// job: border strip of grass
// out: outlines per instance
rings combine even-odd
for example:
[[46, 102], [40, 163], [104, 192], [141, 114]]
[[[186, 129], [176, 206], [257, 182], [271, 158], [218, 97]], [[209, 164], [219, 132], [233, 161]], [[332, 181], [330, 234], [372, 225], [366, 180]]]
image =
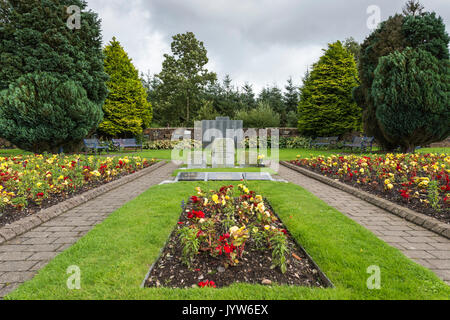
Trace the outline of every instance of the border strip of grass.
[[[433, 273], [405, 257], [398, 249], [391, 247], [367, 230], [300, 187], [292, 184], [260, 181], [248, 183], [249, 187], [267, 197], [294, 237], [299, 241], [337, 288], [326, 289], [286, 286], [275, 286], [269, 287], [239, 283], [223, 289], [190, 289], [140, 288], [141, 283], [175, 225], [181, 211], [180, 202], [192, 194], [194, 187], [199, 186], [206, 189], [214, 189], [229, 182], [186, 182], [154, 186], [110, 215], [105, 221], [97, 226], [70, 248], [55, 258], [32, 279], [7, 296], [6, 299], [213, 299], [229, 300], [238, 299], [426, 299], [450, 299], [450, 288]], [[68, 290], [66, 283], [69, 276], [65, 271], [72, 265], [80, 266], [81, 273], [81, 290]], [[367, 267], [377, 265], [381, 270], [381, 290], [371, 290], [367, 289]]]

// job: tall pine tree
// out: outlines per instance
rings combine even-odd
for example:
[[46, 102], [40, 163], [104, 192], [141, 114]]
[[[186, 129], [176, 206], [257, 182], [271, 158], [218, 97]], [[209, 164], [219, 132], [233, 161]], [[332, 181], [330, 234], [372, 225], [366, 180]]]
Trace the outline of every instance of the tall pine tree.
[[299, 122], [298, 124], [300, 133], [307, 136], [338, 136], [351, 131], [360, 129], [361, 125], [361, 110], [352, 99], [352, 89], [357, 86], [357, 72], [355, 60], [353, 56], [348, 50], [344, 48], [341, 42], [337, 41], [336, 43], [330, 44], [325, 53], [315, 65], [307, 77], [301, 90], [300, 99], [298, 110], [299, 114]]
[[139, 76], [138, 70], [134, 66], [131, 60], [115, 37], [104, 49], [105, 59], [105, 70], [110, 78], [107, 84], [109, 91], [107, 98], [103, 107], [104, 116], [104, 120], [99, 126], [99, 131], [107, 136], [120, 137], [130, 137], [140, 135], [145, 128], [149, 127], [152, 119], [152, 106], [147, 100], [147, 92]]

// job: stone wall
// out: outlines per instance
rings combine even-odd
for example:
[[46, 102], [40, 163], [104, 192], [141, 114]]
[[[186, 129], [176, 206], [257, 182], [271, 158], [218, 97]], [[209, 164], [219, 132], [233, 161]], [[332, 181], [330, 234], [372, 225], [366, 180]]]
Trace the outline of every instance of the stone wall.
[[[150, 128], [145, 130], [144, 131], [144, 135], [147, 135], [151, 141], [160, 140], [171, 140], [172, 134], [176, 130], [180, 128]], [[279, 128], [279, 133], [280, 137], [294, 137], [299, 135], [297, 128]], [[191, 131], [191, 138], [193, 139], [194, 132], [194, 128], [185, 128], [185, 130]], [[270, 136], [270, 129], [267, 134]], [[248, 129], [244, 128], [244, 132]]]
[[450, 147], [450, 138], [449, 136], [446, 140], [439, 142], [431, 144], [430, 147], [437, 148], [446, 148]]
[[0, 138], [0, 149], [6, 149], [15, 148], [15, 146], [13, 144], [6, 140], [2, 138]]

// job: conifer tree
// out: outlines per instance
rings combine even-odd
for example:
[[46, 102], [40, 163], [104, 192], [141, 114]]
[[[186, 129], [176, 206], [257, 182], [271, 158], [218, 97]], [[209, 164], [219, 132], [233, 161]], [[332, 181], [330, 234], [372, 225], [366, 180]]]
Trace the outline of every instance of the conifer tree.
[[[100, 21], [94, 12], [86, 10], [87, 4], [82, 0], [12, 0], [0, 2], [0, 135], [19, 147], [34, 152], [41, 152], [45, 151], [56, 152], [62, 149], [66, 152], [77, 151], [83, 138], [95, 131], [102, 118], [101, 108], [107, 93], [105, 82], [107, 78], [103, 68], [103, 56], [101, 48], [101, 36]], [[79, 24], [76, 28], [68, 28], [68, 22], [71, 18], [70, 6], [75, 6], [80, 9]]]
[[99, 126], [99, 131], [107, 136], [122, 137], [139, 136], [145, 128], [149, 127], [152, 119], [152, 106], [147, 100], [147, 92], [142, 83], [137, 70], [119, 42], [114, 37], [111, 42], [104, 48], [105, 62], [105, 70], [110, 77], [107, 85], [109, 92], [103, 108], [104, 116], [104, 120]]
[[348, 50], [344, 48], [341, 42], [337, 41], [336, 43], [330, 44], [324, 55], [320, 59], [313, 67], [311, 71], [306, 78], [300, 94], [300, 100], [298, 109], [299, 121], [298, 125], [300, 133], [307, 136], [337, 136], [355, 130], [359, 130], [361, 126], [361, 109], [357, 106], [352, 97], [352, 89], [358, 85], [356, 64], [353, 55]]

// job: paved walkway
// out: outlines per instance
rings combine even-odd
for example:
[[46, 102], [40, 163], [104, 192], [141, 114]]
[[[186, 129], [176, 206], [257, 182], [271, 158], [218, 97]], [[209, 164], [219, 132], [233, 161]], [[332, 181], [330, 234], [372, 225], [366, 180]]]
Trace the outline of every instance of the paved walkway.
[[101, 222], [113, 212], [145, 191], [151, 186], [168, 179], [176, 166], [170, 163], [135, 180], [108, 192], [71, 210], [10, 241], [0, 245], [0, 298], [4, 296], [16, 288], [22, 283], [30, 279], [53, 258], [76, 242], [97, 224]]
[[279, 176], [308, 190], [331, 206], [335, 208], [368, 229], [380, 238], [389, 244], [401, 250], [405, 255], [421, 265], [430, 269], [434, 272], [447, 283], [450, 284], [450, 240], [412, 223], [352, 195], [348, 193], [327, 185], [319, 181], [315, 180], [283, 166], [280, 166]]

